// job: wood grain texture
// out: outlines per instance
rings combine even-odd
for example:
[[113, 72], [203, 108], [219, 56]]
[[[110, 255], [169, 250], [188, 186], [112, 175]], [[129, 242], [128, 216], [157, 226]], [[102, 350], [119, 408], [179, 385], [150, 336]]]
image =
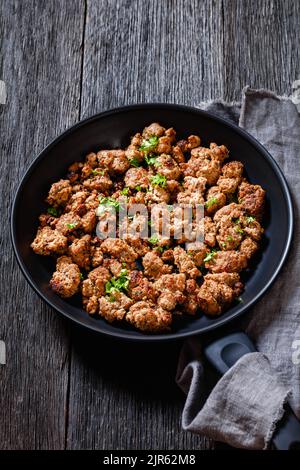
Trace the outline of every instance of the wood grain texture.
[[264, 0], [259, 2], [255, 0], [224, 0], [224, 21], [223, 25], [224, 35], [224, 47], [223, 54], [224, 66], [222, 79], [224, 83], [224, 100], [240, 100], [241, 90], [246, 84], [254, 88], [267, 88], [281, 94], [291, 95], [292, 82], [300, 77], [300, 2], [293, 0]]
[[204, 449], [212, 447], [212, 443], [203, 437], [184, 433], [179, 425], [184, 398], [174, 383], [174, 378], [180, 342], [156, 346], [124, 343], [85, 334], [67, 325], [33, 293], [24, 280], [13, 258], [8, 229], [11, 200], [17, 183], [34, 156], [55, 136], [78, 120], [108, 108], [136, 102], [164, 101], [195, 105], [201, 101], [214, 98], [239, 99], [244, 85], [269, 88], [289, 95], [292, 81], [300, 77], [299, 42], [300, 2], [289, 0], [192, 0], [8, 0], [0, 3], [0, 79], [7, 83], [8, 103], [0, 108], [1, 190], [2, 217], [1, 252], [0, 338], [7, 342], [7, 365], [0, 368], [0, 449]]
[[0, 106], [1, 202], [1, 253], [0, 338], [6, 342], [7, 352], [7, 365], [0, 368], [0, 449], [63, 449], [65, 444], [65, 420], [69, 357], [69, 336], [65, 323], [39, 299], [25, 281], [14, 259], [9, 234], [10, 209], [16, 186], [28, 165], [49, 141], [69, 126], [78, 120], [82, 29], [83, 23], [83, 4], [79, 1], [65, 2], [65, 8], [61, 8], [60, 0], [42, 1], [0, 1], [0, 29], [1, 33], [0, 56], [0, 77], [7, 85], [7, 105]]

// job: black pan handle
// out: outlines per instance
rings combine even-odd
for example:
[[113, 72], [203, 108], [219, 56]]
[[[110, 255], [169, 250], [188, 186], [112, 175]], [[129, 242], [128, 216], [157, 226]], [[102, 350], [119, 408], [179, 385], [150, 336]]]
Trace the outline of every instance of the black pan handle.
[[[243, 332], [236, 332], [221, 338], [217, 339], [205, 346], [204, 351], [205, 355], [209, 361], [218, 371], [222, 375], [230, 369], [238, 360], [247, 353], [256, 352], [256, 349], [249, 337]], [[277, 450], [283, 450], [300, 449], [300, 423], [289, 406], [287, 405], [283, 419], [279, 423], [273, 437], [272, 441]]]

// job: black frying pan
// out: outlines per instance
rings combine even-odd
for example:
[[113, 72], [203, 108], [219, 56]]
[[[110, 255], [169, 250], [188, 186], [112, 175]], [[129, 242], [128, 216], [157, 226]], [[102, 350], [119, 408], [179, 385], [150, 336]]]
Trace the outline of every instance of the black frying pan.
[[[102, 113], [76, 124], [47, 146], [33, 162], [27, 171], [20, 184], [13, 203], [11, 223], [12, 242], [18, 262], [28, 282], [45, 301], [65, 317], [88, 329], [119, 338], [152, 342], [175, 339], [207, 332], [222, 326], [241, 315], [257, 302], [272, 284], [276, 278], [287, 256], [291, 243], [293, 228], [293, 214], [291, 198], [285, 178], [274, 160], [264, 147], [245, 131], [222, 119], [195, 108], [172, 104], [144, 104], [123, 107]], [[155, 120], [167, 127], [174, 126], [180, 139], [192, 134], [201, 135], [203, 146], [212, 142], [225, 144], [230, 150], [230, 158], [240, 160], [244, 164], [248, 178], [253, 183], [259, 184], [266, 190], [267, 200], [267, 209], [264, 221], [265, 232], [262, 250], [250, 269], [244, 273], [245, 290], [242, 295], [242, 302], [233, 306], [220, 317], [210, 318], [202, 315], [195, 319], [190, 317], [175, 323], [171, 333], [167, 334], [148, 335], [138, 331], [126, 324], [109, 324], [103, 319], [90, 316], [82, 309], [80, 297], [64, 300], [57, 296], [48, 285], [54, 268], [54, 262], [50, 259], [35, 255], [30, 247], [38, 225], [38, 215], [45, 210], [44, 200], [51, 184], [64, 176], [69, 165], [73, 162], [84, 158], [86, 154], [99, 149], [123, 147], [129, 144], [130, 136]], [[232, 347], [233, 354], [229, 362], [238, 356], [236, 348]], [[213, 348], [209, 349], [212, 356]], [[243, 342], [243, 337], [238, 341]]]

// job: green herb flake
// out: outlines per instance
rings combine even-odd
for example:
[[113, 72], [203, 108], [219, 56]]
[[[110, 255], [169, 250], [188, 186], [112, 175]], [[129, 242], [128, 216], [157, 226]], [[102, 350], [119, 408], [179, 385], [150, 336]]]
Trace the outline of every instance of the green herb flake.
[[233, 237], [231, 236], [227, 236], [226, 240], [230, 242], [234, 241], [233, 240]]
[[106, 282], [105, 286], [105, 290], [106, 294], [112, 294], [112, 295], [117, 292], [126, 291], [128, 290], [130, 280], [128, 274], [128, 270], [124, 268], [122, 268], [118, 277], [112, 277], [110, 281]]
[[251, 216], [248, 216], [250, 217], [246, 217], [248, 218], [246, 219], [248, 224], [250, 224], [256, 221], [255, 217]]
[[67, 224], [67, 228], [72, 229], [73, 229], [77, 226], [77, 222], [73, 223], [69, 223]]
[[125, 187], [121, 190], [121, 194], [125, 196], [127, 196], [129, 192], [129, 188], [127, 187]]
[[166, 177], [165, 176], [160, 174], [160, 173], [155, 174], [157, 175], [151, 176], [150, 180], [152, 185], [155, 186], [160, 186], [161, 188], [165, 188], [167, 181]]
[[243, 228], [242, 230], [240, 226], [236, 226], [235, 229], [236, 232], [240, 234], [244, 234]]
[[111, 197], [107, 197], [99, 196], [98, 198], [100, 205], [105, 205], [110, 207], [114, 207], [117, 211], [119, 209], [120, 203], [119, 201], [114, 199]]
[[218, 199], [214, 197], [210, 199], [205, 203], [205, 207], [208, 208], [209, 208], [218, 203]]
[[159, 241], [159, 237], [156, 235], [152, 235], [154, 236], [150, 237], [148, 241], [153, 245], [156, 245]]
[[157, 158], [158, 156], [152, 154], [148, 155], [146, 153], [145, 158], [145, 162], [146, 162], [148, 166], [150, 166], [155, 165], [153, 166], [157, 167], [161, 166], [161, 163], [157, 161]]
[[141, 145], [139, 148], [139, 150], [144, 152], [147, 153], [154, 149], [157, 145], [159, 141], [159, 138], [156, 136], [152, 136], [148, 139], [145, 139], [143, 140]]
[[129, 161], [131, 165], [135, 167], [139, 167], [140, 165], [140, 163], [138, 159], [136, 158], [132, 158], [134, 159], [130, 159]]
[[236, 299], [238, 303], [243, 303], [244, 302], [242, 298], [240, 297], [239, 297]]
[[94, 175], [101, 175], [103, 176], [105, 172], [104, 170], [94, 169], [92, 171], [93, 176]]
[[233, 223], [235, 224], [239, 224], [240, 222], [240, 218], [238, 217], [234, 217], [236, 218], [232, 218]]
[[55, 217], [59, 216], [58, 215], [57, 209], [53, 207], [49, 207], [47, 211], [49, 214]]
[[136, 191], [141, 191], [142, 189], [143, 188], [139, 185], [138, 184], [135, 188]]
[[80, 274], [80, 280], [82, 281], [84, 278], [83, 274], [81, 272]]
[[210, 251], [210, 253], [208, 253], [204, 259], [205, 264], [207, 262], [209, 262], [213, 260], [215, 255], [216, 255], [217, 251], [213, 249], [213, 250]]

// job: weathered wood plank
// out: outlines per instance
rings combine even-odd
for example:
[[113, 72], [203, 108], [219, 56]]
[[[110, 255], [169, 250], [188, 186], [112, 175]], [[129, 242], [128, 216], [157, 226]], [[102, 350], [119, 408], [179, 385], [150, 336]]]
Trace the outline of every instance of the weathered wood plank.
[[[221, 2], [201, 1], [132, 1], [88, 1], [84, 51], [84, 62], [81, 105], [82, 118], [107, 108], [135, 102], [164, 101], [193, 104], [203, 99], [222, 93], [221, 71], [222, 57], [219, 52], [223, 44], [221, 22]], [[71, 371], [69, 421], [67, 447], [75, 449], [97, 448], [104, 449], [189, 449], [206, 448], [210, 445], [206, 439], [183, 432], [180, 427], [183, 398], [174, 381], [179, 346], [173, 344], [144, 347], [138, 344], [131, 345], [99, 339], [94, 340], [92, 348], [89, 339], [84, 342], [77, 337], [73, 342], [74, 348]]]
[[300, 2], [292, 0], [264, 0], [259, 2], [255, 0], [223, 0], [224, 6], [224, 49], [223, 53], [224, 61], [223, 79], [224, 85], [224, 99], [231, 100], [239, 100], [242, 88], [246, 85], [256, 88], [267, 88], [281, 94], [291, 95], [292, 82], [300, 77], [300, 51], [299, 47], [300, 39]]
[[63, 449], [65, 444], [65, 417], [69, 361], [69, 336], [64, 322], [38, 298], [24, 280], [13, 257], [9, 234], [9, 222], [11, 203], [16, 186], [25, 169], [45, 144], [69, 126], [78, 120], [82, 31], [83, 23], [83, 2], [78, 0], [72, 2], [55, 0], [49, 1], [17, 0], [0, 2], [0, 78], [7, 83], [7, 104], [0, 107], [1, 199], [1, 218], [2, 222], [0, 268], [1, 301], [0, 314], [0, 339], [5, 340], [7, 349], [7, 365], [0, 368], [0, 449]]

